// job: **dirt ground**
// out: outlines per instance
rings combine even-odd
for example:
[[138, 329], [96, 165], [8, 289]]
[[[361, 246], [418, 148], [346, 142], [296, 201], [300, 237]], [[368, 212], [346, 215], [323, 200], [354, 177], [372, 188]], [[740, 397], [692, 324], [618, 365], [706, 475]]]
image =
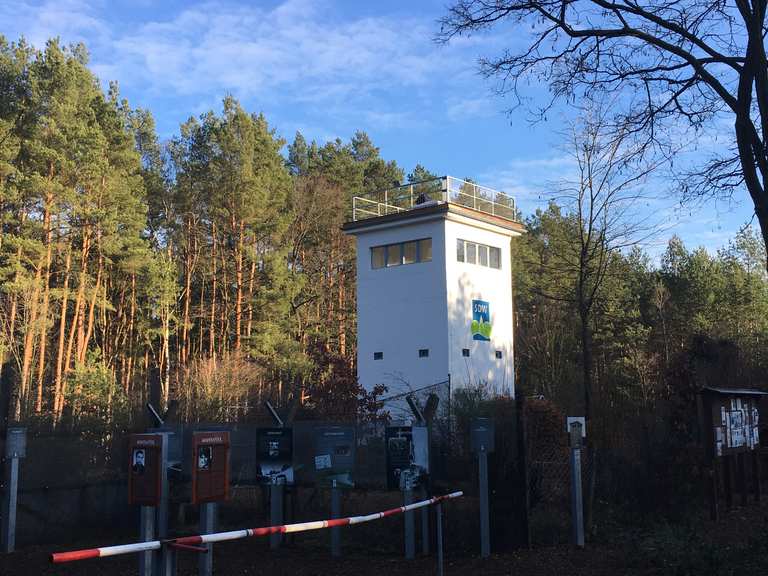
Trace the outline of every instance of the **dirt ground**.
[[[604, 519], [583, 551], [567, 546], [535, 547], [507, 554], [495, 555], [485, 560], [448, 551], [445, 566], [446, 576], [505, 575], [604, 576], [763, 576], [768, 574], [768, 505], [764, 503], [724, 512], [721, 521], [716, 524], [702, 517], [684, 523], [668, 524], [621, 525]], [[415, 574], [427, 576], [437, 573], [435, 555], [408, 561], [372, 542], [366, 547], [357, 542], [345, 547], [343, 559], [330, 558], [324, 535], [316, 533], [275, 552], [270, 551], [266, 539], [249, 539], [215, 545], [214, 554], [214, 573], [220, 575], [307, 576], [336, 574], [343, 575], [397, 576]], [[26, 546], [9, 555], [0, 556], [0, 576], [38, 575], [77, 576], [104, 574], [119, 576], [137, 574], [136, 558], [132, 556], [88, 560], [64, 565], [49, 564], [50, 552], [118, 543], [109, 537], [79, 541], [73, 546]], [[178, 576], [196, 575], [196, 553], [180, 552]], [[399, 523], [392, 523], [392, 531], [400, 530]]]

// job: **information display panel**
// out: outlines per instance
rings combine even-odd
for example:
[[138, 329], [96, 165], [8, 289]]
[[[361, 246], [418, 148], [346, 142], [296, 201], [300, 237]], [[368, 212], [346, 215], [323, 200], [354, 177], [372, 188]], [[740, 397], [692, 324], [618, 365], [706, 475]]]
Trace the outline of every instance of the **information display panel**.
[[163, 443], [163, 437], [159, 434], [133, 434], [129, 439], [128, 462], [128, 496], [130, 504], [149, 506], [158, 506], [161, 494], [162, 455]]
[[293, 434], [291, 428], [259, 428], [257, 432], [257, 460], [262, 480], [273, 483], [280, 481], [289, 484], [294, 483], [293, 454]]
[[331, 484], [336, 481], [337, 486], [354, 486], [352, 476], [354, 467], [356, 442], [354, 426], [327, 426], [315, 428], [315, 447], [314, 466], [319, 482], [327, 484]]
[[192, 443], [192, 504], [225, 501], [229, 495], [230, 441], [229, 431], [202, 432], [193, 432]]
[[387, 476], [387, 489], [396, 490], [403, 488], [402, 478], [407, 474], [410, 487], [415, 487], [429, 471], [429, 436], [427, 427], [415, 426], [392, 426], [385, 429]]
[[495, 429], [494, 422], [491, 418], [483, 417], [472, 419], [470, 431], [470, 442], [472, 452], [476, 453], [483, 452], [490, 453], [494, 451], [495, 447]]

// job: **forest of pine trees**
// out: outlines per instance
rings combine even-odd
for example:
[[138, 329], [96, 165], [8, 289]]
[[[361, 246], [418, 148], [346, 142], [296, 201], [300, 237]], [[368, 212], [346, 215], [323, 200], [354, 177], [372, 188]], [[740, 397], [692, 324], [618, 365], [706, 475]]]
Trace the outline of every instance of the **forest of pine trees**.
[[[240, 418], [267, 397], [282, 403], [294, 398], [324, 414], [353, 413], [366, 400], [355, 379], [355, 262], [353, 242], [339, 228], [351, 215], [351, 197], [406, 179], [404, 169], [384, 159], [364, 131], [345, 142], [310, 143], [300, 134], [286, 144], [263, 115], [245, 111], [235, 98], [225, 97], [221, 109], [190, 118], [168, 142], [159, 141], [150, 111], [131, 108], [114, 82], [106, 93], [88, 68], [86, 48], [49, 42], [44, 51], [0, 38], [0, 368], [13, 419], [61, 423], [95, 418], [103, 422], [129, 421], [148, 399], [164, 407], [176, 399], [184, 420]], [[763, 244], [748, 228], [716, 255], [689, 249], [673, 237], [658, 265], [639, 249], [614, 253], [592, 315], [595, 383], [642, 406], [675, 389], [678, 360], [701, 337], [730, 342], [737, 350], [746, 376], [755, 385], [768, 362], [765, 344], [768, 333], [768, 285]], [[558, 399], [563, 406], [579, 404], [578, 316], [570, 299], [575, 279], [559, 262], [573, 241], [574, 219], [555, 204], [527, 218], [529, 233], [516, 242], [514, 266], [516, 290], [518, 390]], [[430, 172], [418, 165], [407, 177], [417, 181]]]

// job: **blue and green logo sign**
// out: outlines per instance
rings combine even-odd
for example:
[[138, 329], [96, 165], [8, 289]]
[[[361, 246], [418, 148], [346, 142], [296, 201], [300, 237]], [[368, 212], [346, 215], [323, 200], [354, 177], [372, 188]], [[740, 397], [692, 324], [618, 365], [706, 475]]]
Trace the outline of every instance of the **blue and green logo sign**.
[[472, 315], [471, 331], [474, 340], [489, 341], [492, 328], [490, 317], [489, 302], [480, 300], [472, 300]]

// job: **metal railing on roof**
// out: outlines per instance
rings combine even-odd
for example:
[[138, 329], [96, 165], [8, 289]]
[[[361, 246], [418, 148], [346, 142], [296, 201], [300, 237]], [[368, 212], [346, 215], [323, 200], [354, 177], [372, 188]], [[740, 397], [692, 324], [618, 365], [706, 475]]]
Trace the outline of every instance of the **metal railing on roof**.
[[430, 205], [449, 203], [458, 205], [508, 220], [519, 222], [520, 218], [514, 198], [506, 194], [478, 184], [449, 176], [406, 184], [375, 192], [353, 197], [353, 221], [363, 220], [425, 207]]

